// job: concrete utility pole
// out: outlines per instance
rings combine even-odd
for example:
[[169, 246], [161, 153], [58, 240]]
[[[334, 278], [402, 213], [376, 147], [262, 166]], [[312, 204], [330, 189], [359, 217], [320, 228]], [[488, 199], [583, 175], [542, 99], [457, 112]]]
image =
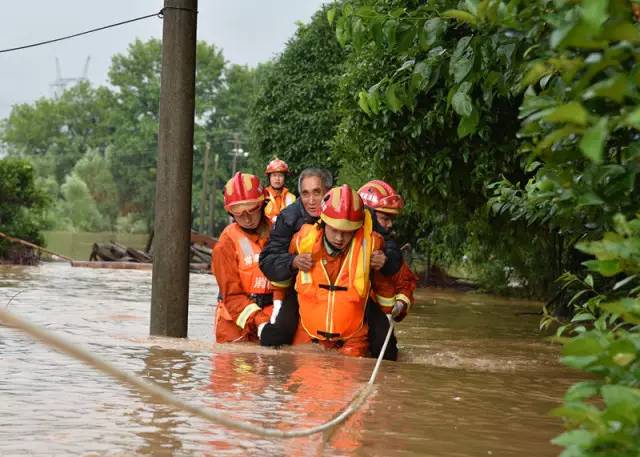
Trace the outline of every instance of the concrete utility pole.
[[241, 146], [242, 142], [239, 138], [239, 136], [236, 132], [234, 135], [234, 140], [229, 140], [233, 145], [233, 150], [229, 153], [232, 157], [232, 172], [231, 176], [233, 177], [237, 170], [237, 157], [241, 157], [245, 158], [248, 157], [249, 153], [243, 150]]
[[217, 176], [219, 160], [219, 155], [216, 153], [214, 157], [214, 163], [212, 183], [212, 187], [210, 192], [209, 209], [209, 213], [208, 234], [214, 237], [214, 230], [215, 208], [216, 204], [217, 182]]
[[206, 233], [205, 219], [206, 206], [208, 187], [208, 167], [209, 159], [210, 145], [207, 141], [205, 148], [204, 165], [202, 181], [201, 197], [200, 206], [200, 218], [199, 229], [201, 233]]
[[151, 335], [186, 337], [188, 325], [189, 265], [191, 218], [191, 197], [195, 95], [195, 65], [197, 10], [197, 0], [165, 0], [163, 14], [162, 63], [161, 80], [159, 137], [155, 205], [155, 252], [153, 266], [150, 331]]

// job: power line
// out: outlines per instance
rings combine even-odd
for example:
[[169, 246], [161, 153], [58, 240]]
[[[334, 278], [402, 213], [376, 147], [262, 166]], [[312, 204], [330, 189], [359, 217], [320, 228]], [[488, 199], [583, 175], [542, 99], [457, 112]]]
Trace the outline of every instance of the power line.
[[196, 13], [198, 12], [191, 9], [176, 7], [165, 7], [157, 13], [147, 15], [96, 28], [75, 34], [53, 39], [22, 46], [0, 50], [0, 53], [5, 53], [39, 46], [69, 39], [114, 27], [154, 17], [162, 19], [166, 9], [171, 9]]

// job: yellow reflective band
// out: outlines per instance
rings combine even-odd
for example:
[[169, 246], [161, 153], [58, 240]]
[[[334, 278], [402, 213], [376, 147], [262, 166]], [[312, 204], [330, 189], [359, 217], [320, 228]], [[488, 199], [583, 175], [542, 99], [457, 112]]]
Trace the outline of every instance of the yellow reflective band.
[[399, 301], [403, 301], [405, 304], [410, 305], [411, 305], [411, 300], [405, 295], [401, 293], [397, 294], [396, 293], [395, 300]]
[[300, 271], [301, 277], [301, 283], [304, 284], [311, 284], [312, 282], [311, 276], [309, 272], [306, 272]]
[[290, 286], [291, 282], [290, 278], [289, 280], [281, 281], [271, 281], [271, 283], [274, 287], [279, 288], [287, 288]]
[[384, 307], [392, 307], [395, 305], [395, 301], [396, 301], [395, 297], [386, 297], [376, 294], [375, 297], [376, 302], [380, 305]]
[[[312, 253], [315, 244], [319, 234], [319, 231], [315, 225], [302, 239], [298, 238], [297, 243], [297, 249], [300, 254]], [[300, 271], [301, 279], [301, 284], [311, 284], [312, 282], [311, 274], [308, 272]]]
[[[373, 250], [373, 239], [372, 234], [373, 226], [371, 214], [369, 211], [364, 211], [363, 232], [362, 246], [359, 253], [359, 258], [357, 259], [355, 275], [353, 283], [357, 291], [361, 297], [365, 297], [368, 292], [370, 283], [370, 263]], [[352, 241], [352, 251], [355, 243]]]
[[260, 310], [260, 308], [256, 303], [251, 303], [244, 308], [244, 309], [240, 314], [236, 321], [236, 323], [240, 328], [244, 329], [247, 321], [251, 314], [256, 311]]
[[285, 206], [287, 206], [295, 202], [296, 200], [296, 196], [290, 193], [287, 193], [285, 197]]

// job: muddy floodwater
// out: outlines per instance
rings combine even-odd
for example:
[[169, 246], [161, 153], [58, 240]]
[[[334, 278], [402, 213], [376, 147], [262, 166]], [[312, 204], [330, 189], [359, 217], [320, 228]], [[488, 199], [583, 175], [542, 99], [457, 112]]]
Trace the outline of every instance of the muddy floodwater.
[[[440, 457], [485, 456], [556, 456], [561, 451], [548, 441], [563, 430], [560, 421], [547, 415], [578, 376], [558, 362], [558, 348], [546, 342], [537, 331], [539, 304], [468, 293], [422, 290], [410, 316], [397, 329], [402, 361], [383, 363], [374, 392], [356, 414], [330, 434], [288, 440], [259, 438], [223, 428], [151, 400], [80, 363], [39, 344], [15, 329], [0, 326], [0, 456], [245, 456], [429, 456]], [[0, 267], [0, 307], [11, 299], [9, 310], [86, 349], [122, 369], [163, 386], [188, 402], [226, 412], [229, 416], [265, 426], [285, 429], [315, 426], [333, 417], [368, 379], [375, 360], [347, 358], [312, 347], [275, 350], [244, 344], [214, 345], [212, 324], [217, 290], [213, 276], [197, 274], [191, 276], [188, 340], [148, 337], [152, 272], [73, 268], [63, 263], [45, 263], [38, 267]]]

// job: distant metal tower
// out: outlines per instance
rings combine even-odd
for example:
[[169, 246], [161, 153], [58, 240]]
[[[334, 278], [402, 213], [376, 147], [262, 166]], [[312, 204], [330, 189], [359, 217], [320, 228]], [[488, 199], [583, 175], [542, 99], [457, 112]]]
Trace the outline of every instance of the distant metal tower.
[[88, 56], [85, 63], [82, 75], [78, 77], [69, 77], [63, 78], [61, 74], [61, 68], [60, 63], [58, 58], [56, 56], [56, 80], [50, 84], [54, 97], [57, 98], [62, 95], [68, 86], [76, 84], [83, 81], [88, 81], [88, 69], [90, 60], [90, 56]]

